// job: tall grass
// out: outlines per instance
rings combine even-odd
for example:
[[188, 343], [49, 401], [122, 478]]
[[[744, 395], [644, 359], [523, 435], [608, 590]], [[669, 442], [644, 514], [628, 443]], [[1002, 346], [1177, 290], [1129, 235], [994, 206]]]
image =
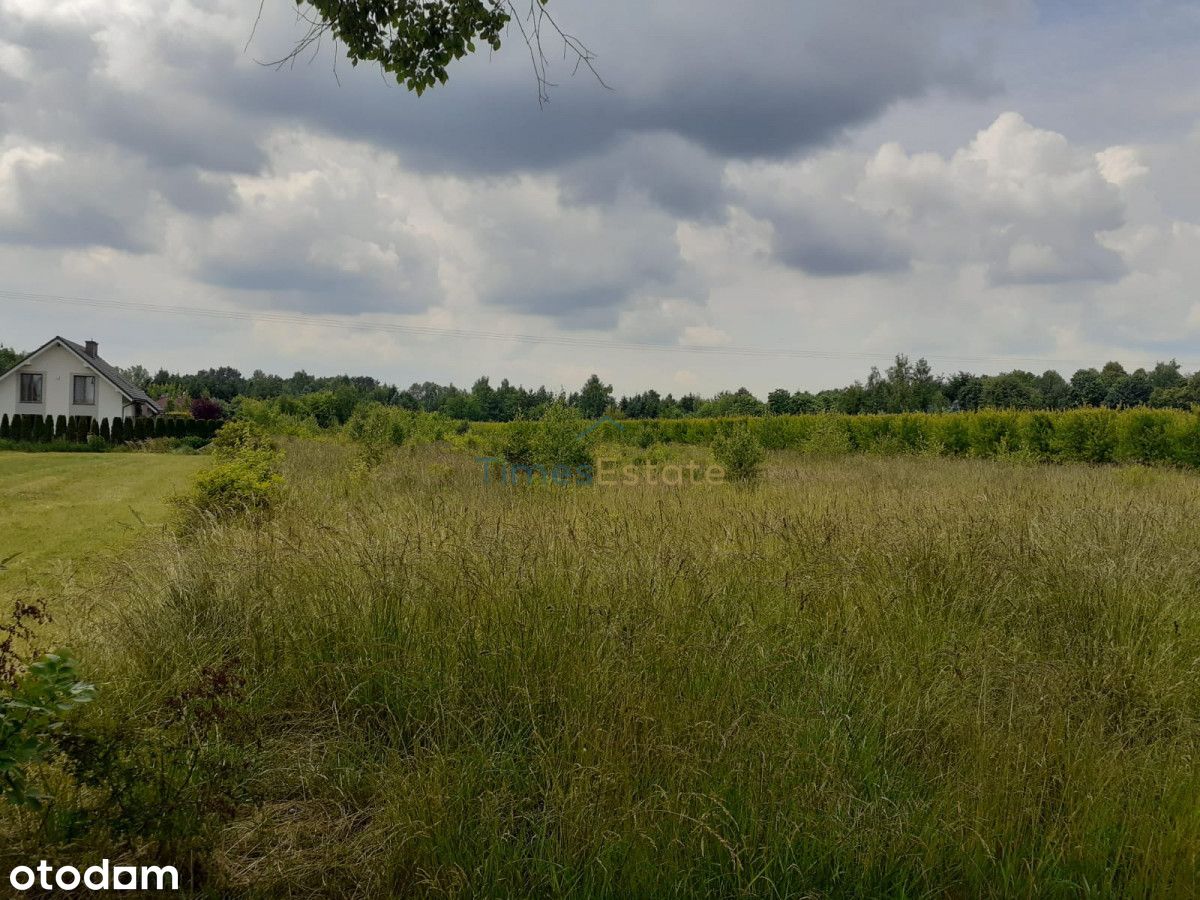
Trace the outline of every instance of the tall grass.
[[1164, 470], [1018, 466], [974, 460], [774, 455], [760, 486], [570, 488], [485, 486], [471, 458], [430, 448], [394, 451], [383, 464], [346, 476], [346, 447], [297, 440], [287, 447], [284, 497], [269, 523], [213, 522], [181, 543], [166, 536], [113, 579], [108, 609], [82, 648], [110, 716], [145, 717], [208, 667], [235, 662], [247, 683], [255, 800], [212, 835], [208, 885], [217, 895], [266, 897], [1057, 896], [1194, 896], [1200, 843], [1200, 570], [1200, 485], [1192, 475]]

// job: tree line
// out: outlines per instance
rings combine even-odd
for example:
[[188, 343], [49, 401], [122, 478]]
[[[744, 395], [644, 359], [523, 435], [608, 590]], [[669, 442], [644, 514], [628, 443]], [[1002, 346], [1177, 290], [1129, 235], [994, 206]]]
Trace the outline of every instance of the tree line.
[[[710, 418], [831, 412], [847, 414], [964, 411], [985, 409], [1056, 410], [1086, 407], [1130, 408], [1139, 406], [1186, 409], [1200, 403], [1200, 371], [1186, 374], [1176, 359], [1129, 372], [1118, 362], [1077, 370], [1069, 379], [1052, 369], [1039, 374], [1018, 369], [990, 376], [964, 372], [936, 375], [927, 361], [900, 355], [884, 371], [873, 366], [866, 378], [846, 386], [814, 392], [780, 387], [760, 398], [744, 387], [710, 396], [662, 394], [653, 389], [619, 397], [595, 374], [576, 391], [553, 391], [542, 385], [533, 389], [502, 380], [498, 386], [481, 376], [469, 389], [427, 381], [402, 388], [365, 375], [314, 376], [302, 370], [286, 377], [255, 370], [249, 377], [228, 365], [185, 374], [161, 369], [153, 373], [139, 364], [120, 371], [154, 398], [167, 398], [168, 408], [203, 418], [229, 416], [243, 398], [272, 402], [284, 414], [310, 417], [323, 427], [347, 422], [361, 404], [377, 403], [469, 421], [505, 421], [536, 417], [553, 401], [565, 402], [591, 419], [605, 414], [640, 419]], [[23, 355], [0, 345], [0, 373], [15, 364]]]

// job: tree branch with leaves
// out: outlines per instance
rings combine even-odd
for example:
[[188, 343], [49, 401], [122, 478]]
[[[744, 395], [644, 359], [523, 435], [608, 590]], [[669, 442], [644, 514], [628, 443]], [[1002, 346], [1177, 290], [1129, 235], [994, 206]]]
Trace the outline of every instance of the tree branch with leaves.
[[537, 85], [539, 104], [548, 100], [552, 86], [547, 41], [560, 44], [564, 58], [573, 65], [574, 72], [585, 66], [600, 83], [604, 84], [595, 66], [595, 55], [577, 38], [563, 29], [546, 8], [547, 0], [501, 0], [296, 0], [299, 15], [309, 29], [288, 55], [269, 64], [279, 67], [290, 65], [307, 52], [315, 52], [327, 36], [342, 46], [351, 63], [372, 62], [416, 94], [448, 81], [450, 65], [484, 46], [498, 52], [510, 25], [516, 27], [528, 49]]

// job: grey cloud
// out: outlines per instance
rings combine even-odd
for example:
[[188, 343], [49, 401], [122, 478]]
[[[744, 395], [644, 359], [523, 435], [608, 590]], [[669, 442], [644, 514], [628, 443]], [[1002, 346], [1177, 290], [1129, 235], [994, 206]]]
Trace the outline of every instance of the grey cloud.
[[261, 170], [266, 162], [266, 155], [258, 142], [261, 137], [243, 121], [220, 108], [214, 108], [205, 100], [173, 98], [169, 99], [133, 94], [118, 89], [94, 86], [94, 99], [86, 113], [88, 133], [139, 154], [157, 167], [194, 167], [216, 172], [253, 173]]
[[244, 299], [253, 306], [318, 314], [336, 313], [346, 315], [375, 312], [398, 313], [421, 311], [440, 300], [440, 293], [427, 267], [416, 261], [406, 283], [398, 280], [394, 283], [375, 274], [349, 271], [327, 263], [316, 262], [301, 255], [293, 254], [248, 258], [208, 257], [196, 275], [212, 285], [244, 292]]
[[[244, 65], [194, 89], [217, 90], [254, 117], [294, 118], [344, 136], [369, 140], [399, 151], [415, 164], [435, 170], [501, 172], [556, 166], [599, 153], [629, 133], [671, 131], [720, 156], [779, 157], [829, 141], [847, 128], [871, 118], [896, 101], [941, 88], [979, 93], [992, 85], [978, 64], [943, 46], [944, 22], [986, 5], [843, 2], [834, 11], [788, 0], [759, 0], [750, 16], [744, 7], [729, 3], [662, 0], [652, 5], [561, 3], [556, 16], [585, 38], [599, 55], [598, 66], [614, 90], [604, 91], [586, 73], [570, 78], [559, 68], [560, 83], [545, 110], [535, 104], [533, 78], [517, 33], [497, 57], [482, 55], [457, 65], [449, 84], [422, 98], [411, 97], [367, 67], [342, 67], [340, 89], [322, 56], [321, 63], [278, 72]], [[286, 51], [297, 32], [290, 18], [279, 12], [278, 20], [264, 24], [255, 51], [268, 57]]]
[[552, 318], [563, 328], [614, 327], [625, 307], [648, 294], [662, 293], [674, 296], [694, 296], [699, 290], [682, 258], [675, 234], [675, 220], [641, 204], [579, 210], [568, 207], [547, 218], [535, 208], [514, 205], [507, 194], [478, 198], [476, 211], [481, 214], [475, 235], [488, 254], [482, 272], [486, 277], [479, 290], [479, 300], [488, 305]]
[[[30, 75], [0, 95], [8, 130], [45, 142], [85, 147], [108, 143], [145, 159], [151, 167], [198, 167], [214, 171], [248, 173], [262, 169], [266, 156], [259, 145], [263, 130], [230, 107], [225, 97], [188, 93], [172, 78], [170, 69], [149, 72], [136, 87], [118, 83], [102, 70], [106, 58], [85, 23], [59, 23], [54, 26], [22, 18], [0, 7], [0, 38], [23, 50], [29, 57]], [[239, 57], [229, 48], [197, 50], [190, 54], [181, 52], [182, 38], [166, 40], [173, 66], [198, 58], [208, 61], [210, 73], [217, 64], [234, 65]], [[143, 36], [150, 46], [159, 46], [164, 39], [151, 30]]]
[[864, 274], [877, 274], [908, 270], [910, 263], [907, 253], [892, 244], [889, 238], [873, 223], [865, 220], [860, 228], [831, 228], [828, 221], [822, 222], [802, 217], [791, 217], [774, 221], [775, 233], [774, 251], [778, 259], [787, 265], [820, 277], [840, 277]]
[[15, 200], [15, 214], [0, 216], [0, 239], [14, 243], [38, 246], [74, 247], [104, 246], [135, 253], [149, 252], [154, 245], [147, 219], [150, 212], [150, 199], [137, 183], [137, 173], [111, 159], [100, 159], [83, 166], [72, 162], [53, 160], [31, 165], [17, 164], [10, 173], [8, 189]]
[[179, 168], [161, 171], [155, 179], [157, 189], [176, 209], [192, 215], [208, 218], [233, 211], [238, 207], [232, 180], [226, 175], [215, 175], [196, 169]]
[[358, 267], [322, 255], [314, 244], [295, 245], [286, 239], [268, 240], [251, 252], [240, 253], [230, 246], [205, 254], [196, 271], [196, 277], [210, 284], [247, 293], [246, 300], [257, 306], [313, 313], [357, 314], [371, 312], [404, 313], [421, 311], [439, 303], [442, 297], [433, 262], [411, 248], [399, 248], [393, 245], [381, 249], [394, 258], [386, 265]]
[[286, 189], [268, 183], [239, 198], [233, 210], [210, 220], [196, 219], [184, 233], [195, 276], [206, 283], [247, 292], [249, 301], [269, 307], [328, 313], [417, 312], [442, 303], [443, 295], [438, 276], [438, 246], [408, 226], [403, 210], [380, 201], [376, 182], [366, 177], [349, 186], [335, 175], [303, 172], [287, 183]]
[[722, 210], [727, 200], [723, 184], [724, 163], [693, 143], [671, 133], [650, 133], [630, 136], [607, 153], [586, 157], [564, 168], [559, 179], [567, 197], [571, 202], [594, 203], [610, 203], [627, 193], [640, 194], [666, 211], [683, 218], [707, 218]]

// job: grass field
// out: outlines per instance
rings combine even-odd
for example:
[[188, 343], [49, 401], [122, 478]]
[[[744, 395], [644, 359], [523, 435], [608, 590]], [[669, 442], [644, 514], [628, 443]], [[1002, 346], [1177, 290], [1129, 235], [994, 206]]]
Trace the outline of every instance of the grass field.
[[[750, 897], [1193, 896], [1200, 887], [1200, 478], [1172, 470], [1031, 465], [978, 460], [773, 455], [761, 486], [486, 487], [470, 457], [429, 448], [396, 451], [375, 469], [353, 465], [347, 447], [298, 440], [287, 447], [285, 497], [268, 519], [208, 523], [184, 539], [145, 536], [136, 556], [112, 568], [80, 651], [101, 692], [84, 722], [129, 749], [106, 800], [86, 789], [103, 829], [59, 832], [58, 859], [108, 856], [184, 864], [199, 895], [217, 897]], [[8, 817], [12, 847], [45, 853], [54, 816]]]
[[114, 548], [127, 544], [148, 524], [160, 524], [166, 516], [165, 497], [182, 487], [204, 463], [203, 458], [178, 455], [33, 453], [0, 452], [0, 560], [14, 556], [0, 573], [0, 594], [33, 583], [44, 584], [102, 564]]

